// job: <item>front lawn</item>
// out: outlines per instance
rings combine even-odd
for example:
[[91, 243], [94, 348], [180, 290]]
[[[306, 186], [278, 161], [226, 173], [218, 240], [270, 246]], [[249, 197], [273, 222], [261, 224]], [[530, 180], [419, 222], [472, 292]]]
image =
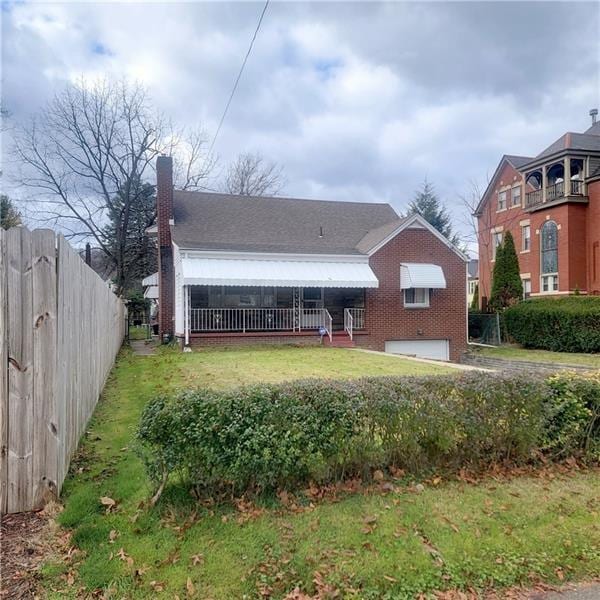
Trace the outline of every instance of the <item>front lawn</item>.
[[509, 360], [572, 364], [582, 366], [588, 366], [594, 368], [600, 368], [600, 354], [557, 352], [533, 349], [528, 349], [513, 345], [506, 345], [497, 347], [471, 347], [470, 352], [475, 353], [492, 358], [496, 358]]
[[[287, 498], [264, 500], [259, 507], [247, 502], [221, 506], [200, 505], [177, 489], [169, 491], [153, 511], [140, 505], [151, 492], [142, 466], [134, 451], [133, 435], [142, 408], [152, 395], [191, 385], [209, 385], [223, 388], [238, 384], [313, 376], [356, 377], [364, 375], [446, 373], [444, 367], [340, 349], [250, 349], [198, 351], [189, 355], [165, 350], [151, 357], [138, 357], [124, 350], [115, 367], [63, 492], [65, 507], [59, 523], [73, 531], [73, 543], [83, 552], [75, 557], [74, 569], [62, 561], [44, 567], [42, 585], [50, 597], [79, 597], [102, 590], [106, 597], [122, 598], [175, 597], [215, 598], [282, 597], [297, 586], [307, 593], [325, 592], [328, 586], [342, 590], [341, 597], [370, 598], [409, 598], [438, 589], [501, 587], [543, 579], [553, 581], [590, 576], [600, 572], [599, 472], [552, 472], [509, 480], [487, 480], [476, 486], [464, 480], [445, 482], [434, 478], [417, 486], [401, 477], [361, 493], [352, 490], [319, 500], [319, 491], [296, 505]], [[101, 497], [113, 499], [117, 505], [101, 504]]]

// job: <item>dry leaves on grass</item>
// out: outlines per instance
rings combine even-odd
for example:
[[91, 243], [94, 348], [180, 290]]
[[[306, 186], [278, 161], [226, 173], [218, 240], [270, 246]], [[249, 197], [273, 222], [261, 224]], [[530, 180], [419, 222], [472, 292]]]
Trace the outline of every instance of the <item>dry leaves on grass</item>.
[[100, 498], [100, 503], [104, 506], [106, 510], [106, 514], [109, 514], [111, 512], [115, 511], [117, 506], [117, 502], [113, 499], [112, 498], [107, 496], [104, 496]]

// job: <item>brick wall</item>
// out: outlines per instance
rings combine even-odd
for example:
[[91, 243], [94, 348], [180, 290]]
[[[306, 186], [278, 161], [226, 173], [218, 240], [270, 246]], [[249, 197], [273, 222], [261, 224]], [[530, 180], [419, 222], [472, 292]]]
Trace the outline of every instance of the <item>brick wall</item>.
[[174, 332], [174, 278], [173, 251], [171, 235], [171, 221], [173, 217], [173, 166], [171, 157], [159, 156], [156, 164], [157, 178], [157, 186], [156, 190], [157, 200], [158, 253], [159, 295], [158, 303], [159, 307], [159, 334], [162, 340], [163, 335], [173, 336]]
[[595, 181], [588, 185], [589, 204], [587, 208], [588, 213], [586, 225], [587, 241], [586, 247], [587, 267], [587, 279], [588, 293], [596, 295], [600, 295], [600, 181]]
[[293, 334], [267, 333], [255, 333], [250, 334], [206, 334], [196, 335], [192, 334], [190, 338], [190, 346], [195, 347], [235, 346], [268, 345], [280, 345], [313, 346], [320, 345], [320, 337], [315, 333], [303, 335], [297, 333]]
[[[478, 219], [479, 239], [480, 299], [484, 296], [489, 298], [493, 268], [491, 234], [492, 229], [501, 227], [503, 234], [510, 230], [515, 242], [521, 274], [530, 274], [532, 295], [541, 293], [540, 271], [541, 272], [540, 232], [543, 225], [547, 220], [554, 220], [559, 228], [558, 239], [559, 293], [570, 293], [577, 289], [583, 292], [600, 293], [600, 181], [590, 185], [587, 192], [590, 197], [590, 204], [564, 204], [529, 213], [524, 211], [521, 207], [510, 208], [510, 193], [507, 198], [509, 208], [503, 211], [497, 212], [497, 203], [498, 191], [511, 184], [522, 180], [522, 176], [511, 166], [507, 164], [497, 176], [481, 215]], [[524, 252], [522, 246], [522, 225], [524, 221], [529, 221], [531, 233], [531, 248], [529, 252]], [[593, 270], [594, 252], [596, 252], [596, 272], [595, 279]], [[524, 200], [527, 189], [522, 189], [522, 199]]]
[[[370, 265], [379, 280], [379, 288], [366, 290], [366, 335], [357, 336], [355, 340], [358, 346], [383, 351], [386, 341], [399, 340], [447, 339], [450, 343], [450, 360], [459, 361], [467, 346], [466, 319], [466, 263], [440, 240], [425, 229], [407, 229], [398, 235], [370, 258]], [[404, 296], [400, 286], [400, 262], [430, 263], [440, 265], [443, 269], [448, 288], [432, 290], [429, 307], [414, 309], [404, 307]]]
[[[482, 213], [478, 218], [479, 266], [479, 294], [480, 302], [483, 297], [489, 298], [491, 292], [492, 272], [494, 267], [491, 229], [501, 227], [503, 232], [510, 231], [514, 239], [521, 273], [532, 273], [534, 259], [532, 255], [533, 251], [528, 252], [523, 251], [522, 240], [521, 222], [531, 220], [531, 215], [523, 210], [521, 206], [511, 207], [511, 197], [510, 190], [513, 186], [521, 185], [521, 195], [523, 203], [526, 191], [531, 191], [530, 187], [524, 185], [522, 175], [507, 162], [492, 182], [488, 195], [487, 201], [483, 208]], [[507, 208], [501, 211], [497, 210], [498, 192], [503, 189], [507, 189]], [[534, 228], [531, 225], [531, 239], [532, 247], [536, 242]], [[532, 286], [534, 286], [533, 272], [532, 274]], [[531, 291], [538, 291], [537, 287]], [[536, 282], [540, 281], [538, 276]]]

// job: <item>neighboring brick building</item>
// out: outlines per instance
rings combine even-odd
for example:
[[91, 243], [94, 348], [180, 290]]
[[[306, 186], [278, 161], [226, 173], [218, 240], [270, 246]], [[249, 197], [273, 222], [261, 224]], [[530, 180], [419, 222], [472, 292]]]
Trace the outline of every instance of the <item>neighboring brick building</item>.
[[535, 157], [528, 157], [508, 155], [503, 156], [475, 212], [478, 222], [479, 262], [479, 296], [484, 307], [490, 294], [495, 250], [508, 230], [513, 234], [526, 296], [571, 294], [577, 292], [584, 294], [600, 294], [600, 122], [596, 122], [597, 111], [590, 111], [593, 121], [592, 126], [583, 133], [566, 133]]
[[185, 344], [218, 345], [233, 343], [319, 343], [321, 335], [327, 344], [362, 347], [404, 354], [458, 361], [466, 348], [466, 257], [426, 221], [417, 215], [401, 219], [388, 204], [249, 197], [173, 190], [171, 158], [161, 157], [157, 163], [158, 236], [160, 248], [158, 281], [160, 336], [175, 336]]

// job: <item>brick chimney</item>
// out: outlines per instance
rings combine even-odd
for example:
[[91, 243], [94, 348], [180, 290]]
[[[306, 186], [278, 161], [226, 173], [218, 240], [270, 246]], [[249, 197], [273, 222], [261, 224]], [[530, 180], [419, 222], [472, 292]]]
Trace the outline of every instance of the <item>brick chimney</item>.
[[158, 156], [156, 164], [157, 184], [156, 188], [157, 208], [158, 244], [159, 314], [159, 336], [162, 341], [165, 335], [174, 336], [174, 274], [173, 251], [171, 235], [171, 227], [173, 223], [173, 165], [172, 158], [168, 156]]

